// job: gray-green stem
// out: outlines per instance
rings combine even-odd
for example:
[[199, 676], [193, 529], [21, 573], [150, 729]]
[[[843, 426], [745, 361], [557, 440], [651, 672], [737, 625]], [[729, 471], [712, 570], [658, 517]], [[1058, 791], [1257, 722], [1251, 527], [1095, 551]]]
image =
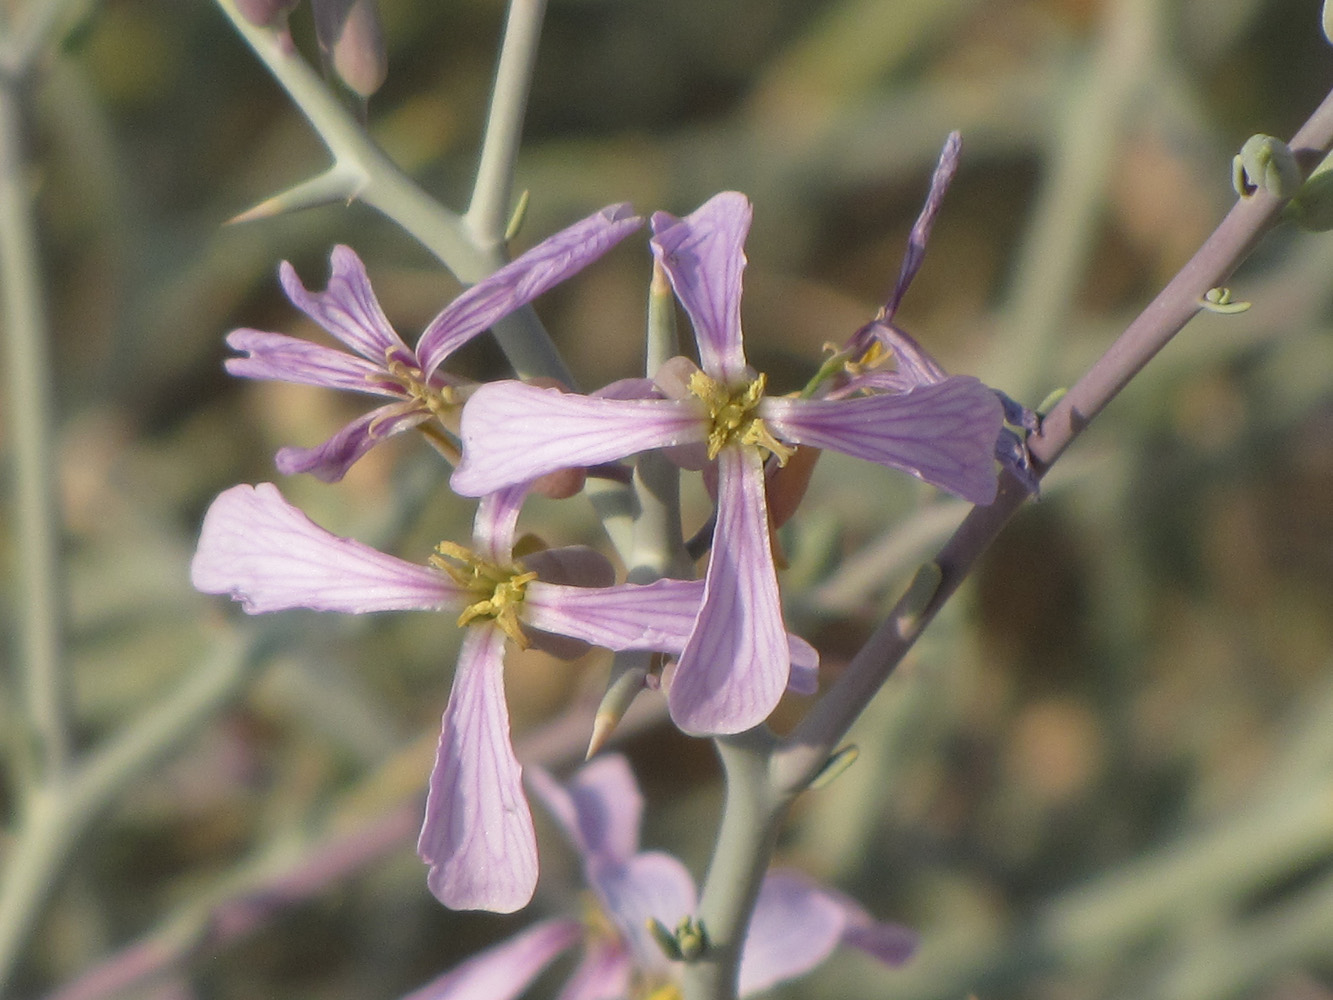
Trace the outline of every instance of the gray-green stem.
[[512, 0], [508, 14], [472, 197], [464, 221], [475, 242], [481, 247], [502, 246], [510, 217], [514, 175], [521, 139], [523, 125], [547, 0]]
[[49, 335], [22, 133], [21, 79], [0, 79], [0, 281], [6, 349], [5, 366], [14, 488], [15, 594], [19, 603], [14, 618], [26, 716], [20, 753], [27, 785], [59, 781], [70, 758], [68, 683], [63, 661], [59, 506], [55, 481], [56, 447]]

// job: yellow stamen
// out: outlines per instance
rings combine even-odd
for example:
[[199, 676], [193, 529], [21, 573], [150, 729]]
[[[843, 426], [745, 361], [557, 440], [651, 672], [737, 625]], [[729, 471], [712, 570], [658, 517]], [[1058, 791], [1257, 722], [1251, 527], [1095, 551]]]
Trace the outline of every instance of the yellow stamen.
[[700, 370], [691, 375], [688, 386], [691, 393], [702, 401], [708, 410], [710, 425], [707, 441], [707, 455], [710, 460], [715, 459], [725, 446], [734, 443], [759, 447], [775, 455], [780, 465], [784, 464], [795, 450], [781, 443], [767, 428], [762, 419], [755, 412], [763, 398], [766, 377], [763, 373], [736, 390], [730, 390]]
[[492, 621], [523, 650], [531, 644], [522, 629], [518, 616], [527, 584], [536, 579], [537, 573], [525, 570], [520, 564], [503, 566], [483, 560], [470, 550], [455, 543], [445, 541], [437, 545], [437, 554], [430, 557], [430, 564], [445, 572], [471, 596], [478, 598], [463, 609], [457, 622], [460, 628], [476, 621]]
[[385, 371], [403, 390], [417, 407], [427, 411], [448, 425], [448, 418], [460, 405], [451, 386], [432, 386], [424, 376], [421, 370], [393, 357], [393, 347], [386, 352]]

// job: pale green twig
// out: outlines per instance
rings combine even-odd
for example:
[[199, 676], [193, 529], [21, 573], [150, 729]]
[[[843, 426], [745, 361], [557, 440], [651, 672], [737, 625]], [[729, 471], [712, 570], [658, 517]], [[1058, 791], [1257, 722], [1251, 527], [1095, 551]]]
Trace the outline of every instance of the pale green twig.
[[14, 542], [17, 563], [13, 591], [19, 603], [14, 616], [27, 726], [19, 759], [27, 761], [26, 781], [39, 784], [60, 779], [70, 757], [68, 686], [63, 661], [59, 507], [56, 488], [53, 393], [48, 328], [21, 127], [21, 111], [17, 81], [1, 81], [0, 86], [0, 280], [6, 348], [5, 368], [15, 489]]
[[512, 0], [508, 15], [472, 197], [464, 221], [475, 242], [482, 247], [501, 247], [509, 226], [514, 175], [546, 0]]

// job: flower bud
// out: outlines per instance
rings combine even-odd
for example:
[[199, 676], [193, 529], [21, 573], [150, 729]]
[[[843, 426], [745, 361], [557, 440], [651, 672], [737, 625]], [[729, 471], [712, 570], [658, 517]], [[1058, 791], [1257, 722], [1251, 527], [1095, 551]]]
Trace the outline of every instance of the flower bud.
[[1300, 167], [1293, 152], [1287, 144], [1271, 136], [1256, 134], [1248, 139], [1233, 160], [1233, 186], [1240, 197], [1249, 198], [1261, 188], [1280, 198], [1290, 198], [1296, 194], [1302, 180]]
[[1321, 165], [1302, 186], [1293, 200], [1286, 207], [1285, 216], [1307, 231], [1322, 232], [1333, 229], [1333, 168]]
[[339, 77], [352, 91], [365, 98], [376, 92], [383, 83], [387, 73], [387, 54], [375, 0], [314, 0], [314, 12], [317, 38], [321, 49]]

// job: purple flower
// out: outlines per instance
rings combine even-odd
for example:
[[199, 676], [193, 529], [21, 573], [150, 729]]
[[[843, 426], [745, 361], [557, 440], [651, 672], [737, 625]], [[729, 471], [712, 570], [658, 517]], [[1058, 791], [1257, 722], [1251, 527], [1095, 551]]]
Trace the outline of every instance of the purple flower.
[[290, 300], [353, 353], [337, 350], [285, 335], [243, 328], [228, 335], [227, 345], [247, 356], [227, 360], [226, 369], [234, 375], [315, 385], [387, 397], [392, 401], [351, 422], [316, 449], [285, 447], [276, 454], [276, 465], [283, 474], [309, 472], [325, 482], [338, 482], [355, 462], [380, 440], [436, 418], [452, 428], [461, 401], [459, 380], [439, 371], [440, 364], [463, 344], [594, 260], [642, 223], [624, 204], [607, 207], [550, 237], [460, 295], [429, 324], [412, 351], [390, 325], [373, 293], [363, 263], [349, 247], [336, 246], [331, 255], [331, 276], [325, 292], [308, 292], [289, 263], [282, 263], [279, 278]]
[[510, 912], [529, 901], [538, 875], [535, 839], [510, 736], [502, 678], [503, 648], [507, 637], [521, 646], [552, 643], [559, 636], [609, 648], [679, 652], [692, 626], [703, 590], [700, 582], [665, 580], [645, 585], [578, 587], [539, 579], [537, 575], [567, 575], [576, 550], [551, 550], [515, 562], [511, 551], [524, 487], [514, 487], [484, 498], [477, 512], [472, 549], [442, 542], [428, 566], [410, 563], [325, 531], [285, 501], [273, 484], [239, 485], [222, 493], [207, 511], [191, 569], [193, 586], [206, 593], [230, 594], [250, 614], [300, 608], [356, 614], [389, 610], [457, 610], [459, 625], [473, 625], [464, 638], [445, 715], [418, 850], [430, 867], [428, 885], [445, 906]]
[[[562, 1000], [609, 1000], [628, 997], [676, 997], [680, 963], [669, 960], [646, 928], [651, 920], [672, 929], [693, 915], [698, 900], [693, 879], [678, 859], [662, 852], [638, 850], [642, 799], [626, 759], [610, 754], [585, 765], [564, 788], [539, 769], [530, 772], [529, 783], [582, 856], [585, 878], [597, 905], [582, 920], [550, 919], [477, 956], [414, 993], [405, 1000], [510, 1000], [520, 995], [546, 964], [581, 939], [584, 955], [560, 995]], [[742, 951], [738, 991], [742, 997], [806, 973], [825, 961], [840, 944], [849, 944], [892, 966], [906, 962], [916, 947], [916, 935], [901, 926], [876, 922], [856, 903], [791, 871], [774, 870], [765, 877]]]
[[[906, 392], [921, 386], [943, 383], [950, 376], [916, 340], [894, 323], [897, 308], [923, 262], [935, 219], [958, 166], [961, 150], [961, 135], [955, 131], [947, 138], [931, 181], [928, 197], [913, 227], [895, 288], [876, 317], [853, 334], [843, 349], [842, 355], [851, 359], [848, 367], [854, 374], [827, 391], [828, 398], [840, 398], [856, 392]], [[1039, 430], [1040, 420], [1036, 414], [997, 390], [993, 390], [1001, 403], [1006, 425], [995, 440], [995, 458], [1018, 478], [1031, 493], [1037, 493], [1040, 487], [1026, 444], [1027, 433]], [[892, 358], [893, 369], [881, 367]]]
[[693, 321], [701, 364], [676, 391], [658, 374], [664, 398], [590, 398], [505, 381], [478, 388], [463, 411], [460, 434], [465, 454], [451, 481], [457, 492], [475, 496], [561, 468], [596, 465], [654, 447], [703, 446], [717, 465], [717, 518], [699, 618], [682, 652], [668, 696], [673, 720], [688, 733], [711, 734], [739, 732], [759, 724], [771, 713], [787, 683], [783, 624], [770, 541], [763, 466], [768, 455], [783, 463], [796, 445], [829, 448], [902, 470], [980, 504], [991, 502], [997, 490], [993, 451], [1002, 420], [999, 400], [975, 378], [957, 376], [902, 392], [837, 399], [765, 398], [763, 377], [748, 369], [742, 346], [740, 319], [741, 280], [751, 208], [743, 194], [718, 194], [684, 220], [659, 212], [652, 218], [652, 249]]

